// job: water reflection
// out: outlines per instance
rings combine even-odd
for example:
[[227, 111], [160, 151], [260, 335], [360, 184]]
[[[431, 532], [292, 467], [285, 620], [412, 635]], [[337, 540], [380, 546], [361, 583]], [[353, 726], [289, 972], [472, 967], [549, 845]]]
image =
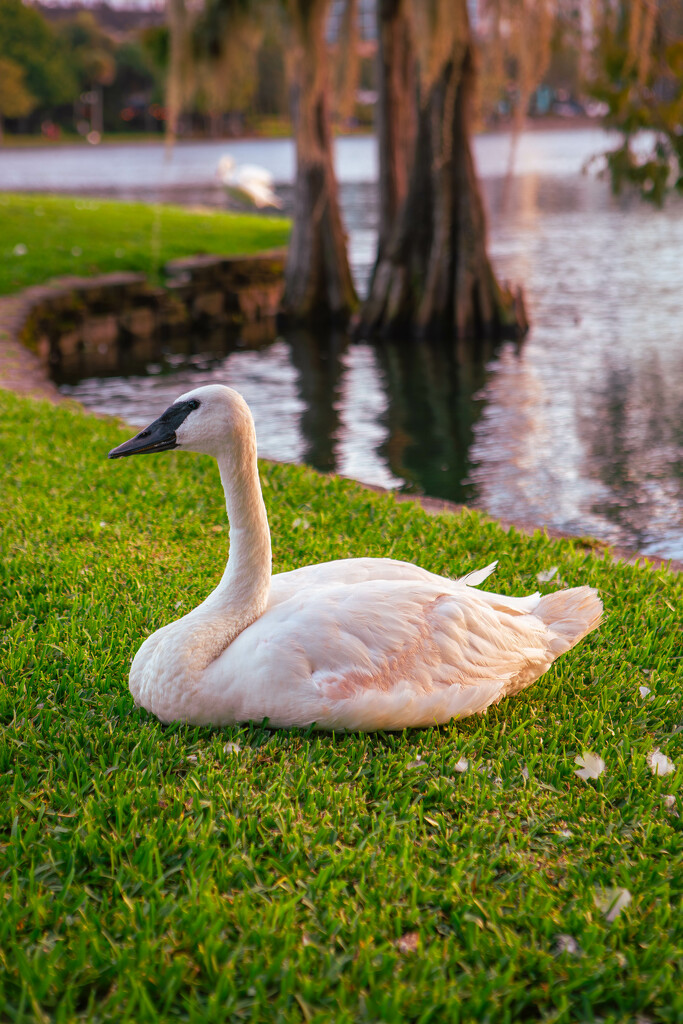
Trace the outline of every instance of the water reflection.
[[[584, 445], [586, 472], [602, 484], [602, 492], [592, 506], [592, 512], [613, 525], [619, 533], [636, 538], [638, 549], [647, 552], [657, 551], [663, 542], [683, 554], [680, 538], [683, 500], [683, 388], [676, 394], [666, 388], [661, 362], [656, 357], [652, 364], [636, 369], [629, 365], [608, 366], [591, 396], [591, 405], [598, 415], [578, 415], [579, 433]], [[681, 353], [677, 379], [683, 382], [683, 353]]]
[[377, 351], [384, 373], [389, 404], [387, 414], [388, 438], [383, 450], [393, 473], [406, 481], [406, 488], [456, 501], [467, 501], [473, 497], [472, 488], [466, 483], [473, 424], [480, 414], [482, 403], [476, 396], [485, 376], [484, 363], [471, 361], [459, 362], [442, 350], [425, 343], [417, 344], [383, 344]]

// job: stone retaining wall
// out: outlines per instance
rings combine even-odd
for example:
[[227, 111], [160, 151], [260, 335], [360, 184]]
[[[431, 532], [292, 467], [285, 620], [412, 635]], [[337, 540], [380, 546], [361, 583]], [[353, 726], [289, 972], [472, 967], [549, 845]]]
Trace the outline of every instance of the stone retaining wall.
[[117, 347], [128, 347], [151, 338], [161, 339], [210, 327], [226, 327], [263, 321], [276, 315], [283, 292], [285, 251], [273, 251], [248, 257], [199, 256], [171, 261], [165, 268], [166, 281], [163, 286], [151, 284], [143, 274], [131, 273], [108, 274], [93, 278], [60, 278], [49, 284], [28, 288], [22, 294], [13, 334], [28, 348], [36, 354], [44, 365], [56, 365], [73, 353]]

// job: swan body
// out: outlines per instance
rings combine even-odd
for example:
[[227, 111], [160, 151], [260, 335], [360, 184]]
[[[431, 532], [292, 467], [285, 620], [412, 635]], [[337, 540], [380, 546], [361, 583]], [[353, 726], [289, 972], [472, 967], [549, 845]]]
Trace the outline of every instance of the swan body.
[[218, 161], [217, 174], [226, 191], [234, 198], [241, 202], [245, 202], [260, 209], [270, 206], [278, 209], [282, 208], [282, 203], [273, 190], [273, 176], [264, 168], [254, 165], [236, 165], [234, 158], [229, 155], [225, 155]]
[[214, 726], [265, 719], [270, 726], [372, 731], [434, 725], [476, 713], [531, 684], [559, 657], [599, 624], [603, 607], [594, 589], [582, 587], [542, 596], [509, 597], [475, 589], [494, 569], [496, 563], [455, 581], [393, 559], [362, 558], [333, 561], [271, 575], [270, 534], [257, 471], [255, 430], [249, 409], [237, 391], [211, 384], [182, 395], [156, 422], [108, 454], [112, 458], [176, 448], [213, 454], [218, 461], [230, 523], [230, 554], [220, 584], [197, 608], [151, 635], [138, 650], [130, 671], [130, 688], [136, 702], [165, 722], [179, 721]]

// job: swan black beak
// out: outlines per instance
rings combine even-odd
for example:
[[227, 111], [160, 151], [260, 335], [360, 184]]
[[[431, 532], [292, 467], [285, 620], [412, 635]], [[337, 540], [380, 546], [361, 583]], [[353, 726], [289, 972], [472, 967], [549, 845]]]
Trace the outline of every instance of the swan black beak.
[[109, 451], [108, 458], [113, 459], [132, 455], [158, 452], [175, 449], [178, 445], [175, 431], [186, 418], [190, 412], [198, 407], [199, 402], [194, 399], [182, 402], [178, 402], [171, 406], [156, 420], [130, 440]]

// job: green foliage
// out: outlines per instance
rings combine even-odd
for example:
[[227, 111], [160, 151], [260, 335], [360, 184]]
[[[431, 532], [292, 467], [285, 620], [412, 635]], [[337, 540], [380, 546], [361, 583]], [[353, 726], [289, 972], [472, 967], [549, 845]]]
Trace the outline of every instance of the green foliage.
[[599, 71], [590, 88], [591, 94], [609, 106], [605, 124], [621, 133], [623, 143], [607, 155], [607, 167], [614, 191], [619, 194], [626, 185], [635, 186], [646, 200], [661, 206], [668, 192], [674, 190], [683, 193], [683, 40], [677, 35], [675, 23], [664, 6], [648, 46], [632, 39], [632, 21], [641, 5], [637, 0], [622, 5], [621, 16], [616, 23], [607, 23], [598, 48]]
[[58, 45], [57, 36], [39, 11], [17, 0], [0, 0], [0, 56], [12, 60], [24, 70], [26, 87], [30, 94], [41, 104], [49, 108], [57, 104], [70, 101], [75, 96], [76, 82], [64, 49]]
[[81, 199], [77, 198], [0, 193], [0, 295], [65, 274], [88, 275], [124, 270], [145, 272], [153, 279], [159, 279], [164, 264], [170, 259], [202, 253], [230, 255], [253, 252], [285, 245], [289, 232], [289, 222], [281, 218], [235, 214], [208, 209], [199, 212], [171, 206]]
[[[680, 1022], [683, 951], [681, 824], [682, 792], [680, 577], [596, 558], [582, 543], [506, 533], [477, 514], [430, 517], [417, 508], [299, 467], [262, 465], [277, 571], [325, 558], [385, 554], [420, 562], [436, 572], [457, 574], [500, 558], [495, 586], [505, 593], [534, 590], [537, 571], [556, 564], [565, 583], [599, 586], [607, 607], [604, 625], [525, 693], [460, 724], [396, 735], [340, 736], [265, 731], [258, 724], [217, 730], [163, 726], [133, 705], [126, 682], [131, 657], [145, 635], [194, 606], [219, 581], [228, 535], [218, 476], [213, 460], [183, 454], [107, 463], [106, 451], [130, 434], [112, 422], [0, 393], [1, 510], [0, 613], [0, 999], [3, 1020], [17, 1022], [229, 1022], [490, 1022]], [[611, 925], [596, 905], [596, 895], [614, 886], [628, 887], [633, 901]], [[608, 767], [596, 782], [576, 778], [574, 758], [585, 749], [601, 754]], [[674, 776], [653, 777], [645, 757], [657, 745], [679, 766]], [[562, 935], [575, 938], [578, 950], [562, 951]], [[454, 770], [461, 757], [470, 761], [464, 774]]]
[[152, 27], [144, 30], [141, 36], [141, 45], [157, 70], [165, 73], [168, 67], [170, 50], [170, 40], [168, 27], [164, 25], [159, 27]]
[[74, 18], [64, 23], [59, 30], [60, 39], [69, 54], [73, 69], [77, 75], [81, 86], [96, 84], [111, 85], [116, 73], [115, 46], [113, 40], [102, 30], [91, 12], [79, 11]]
[[0, 57], [0, 117], [20, 117], [30, 113], [34, 106], [36, 101], [26, 88], [24, 72], [21, 66], [11, 59]]

